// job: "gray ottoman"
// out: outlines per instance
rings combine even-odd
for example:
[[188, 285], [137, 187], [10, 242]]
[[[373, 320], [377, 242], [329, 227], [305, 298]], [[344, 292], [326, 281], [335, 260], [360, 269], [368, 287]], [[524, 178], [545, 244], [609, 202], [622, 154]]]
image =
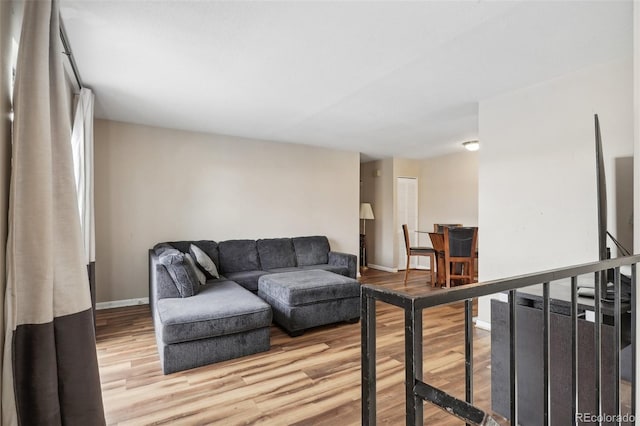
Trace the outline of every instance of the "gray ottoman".
[[318, 326], [342, 321], [357, 322], [360, 316], [360, 284], [354, 279], [323, 270], [307, 270], [302, 271], [279, 273], [260, 276], [258, 283], [258, 295], [272, 306], [274, 322], [282, 327], [292, 336], [301, 335], [305, 329]]

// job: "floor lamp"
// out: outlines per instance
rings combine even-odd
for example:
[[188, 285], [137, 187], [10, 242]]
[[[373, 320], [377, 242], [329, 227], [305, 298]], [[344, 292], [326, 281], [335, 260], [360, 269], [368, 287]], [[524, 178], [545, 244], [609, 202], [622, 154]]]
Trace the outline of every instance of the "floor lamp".
[[367, 269], [366, 248], [366, 220], [374, 220], [374, 215], [372, 209], [371, 203], [360, 203], [360, 212], [359, 216], [363, 223], [363, 232], [361, 240], [361, 264], [363, 270]]

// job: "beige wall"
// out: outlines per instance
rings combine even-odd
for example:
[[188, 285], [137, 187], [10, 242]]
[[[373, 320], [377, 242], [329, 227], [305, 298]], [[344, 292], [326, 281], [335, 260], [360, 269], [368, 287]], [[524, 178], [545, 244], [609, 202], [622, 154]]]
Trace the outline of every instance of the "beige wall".
[[312, 235], [327, 235], [333, 250], [357, 254], [359, 245], [358, 237], [359, 159], [358, 153], [156, 128], [101, 120], [97, 120], [95, 128], [95, 172], [97, 301], [102, 302], [146, 297], [148, 281], [147, 250], [160, 241], [206, 239], [217, 240]]
[[395, 266], [394, 259], [395, 255], [394, 248], [394, 226], [395, 220], [394, 211], [394, 169], [393, 158], [362, 163], [360, 177], [362, 184], [360, 197], [362, 202], [371, 202], [375, 219], [366, 223], [367, 258], [369, 266], [386, 270], [393, 270]]
[[393, 159], [394, 167], [394, 178], [403, 177], [413, 177], [417, 178], [419, 176], [421, 164], [420, 160], [407, 159], [403, 158], [397, 158], [397, 157]]
[[[361, 164], [361, 202], [368, 202], [372, 203], [376, 220], [367, 222], [367, 240], [368, 262], [371, 267], [387, 270], [396, 270], [405, 244], [397, 216], [396, 180], [400, 177], [414, 177], [418, 179], [419, 227], [423, 231], [433, 229], [433, 223], [461, 223], [475, 227], [478, 223], [478, 172], [477, 153], [464, 152], [422, 160], [395, 158], [368, 162]], [[428, 237], [422, 235], [418, 243], [429, 245]]]
[[373, 221], [368, 220], [363, 230], [363, 220], [359, 220], [359, 229], [360, 233], [366, 232], [366, 236], [365, 240], [367, 253], [367, 262], [373, 265], [374, 261], [376, 248], [375, 245], [375, 233], [376, 235], [375, 223], [379, 216], [378, 210], [382, 205], [378, 206], [378, 201], [375, 197], [375, 164], [378, 162], [373, 161], [360, 164], [360, 203], [366, 202], [371, 204], [375, 219]]
[[434, 223], [459, 223], [468, 226], [477, 226], [478, 222], [478, 153], [465, 151], [461, 147], [461, 152], [453, 154], [422, 160], [420, 166], [419, 182], [420, 186], [419, 209], [419, 225], [421, 229], [428, 230], [433, 229]]

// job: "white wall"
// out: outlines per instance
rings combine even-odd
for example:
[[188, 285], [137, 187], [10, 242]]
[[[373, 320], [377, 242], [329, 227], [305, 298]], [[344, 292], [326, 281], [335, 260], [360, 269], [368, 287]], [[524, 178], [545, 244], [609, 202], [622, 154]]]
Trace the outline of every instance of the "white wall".
[[[599, 113], [602, 132], [609, 199], [609, 229], [615, 229], [614, 189], [616, 184], [612, 171], [616, 158], [633, 156], [633, 132], [632, 63], [628, 61], [592, 67], [546, 82], [479, 103], [479, 131], [482, 148], [479, 152], [479, 224], [482, 234], [480, 280], [483, 281], [598, 260], [597, 243], [596, 188], [593, 114]], [[480, 320], [489, 321], [488, 305], [485, 299], [480, 306]]]
[[[634, 53], [633, 85], [634, 101], [634, 151], [637, 159], [634, 163], [634, 182], [640, 182], [640, 0], [634, 0], [634, 35], [633, 39]], [[634, 193], [634, 223], [639, 224], [634, 229], [634, 253], [640, 253], [640, 185], [636, 185]], [[640, 297], [640, 291], [637, 296]]]
[[351, 152], [156, 128], [101, 120], [97, 120], [95, 129], [96, 274], [97, 300], [101, 302], [147, 297], [147, 250], [160, 241], [206, 239], [217, 240], [313, 235], [325, 235], [329, 238], [332, 249], [357, 254], [358, 250], [359, 153]]

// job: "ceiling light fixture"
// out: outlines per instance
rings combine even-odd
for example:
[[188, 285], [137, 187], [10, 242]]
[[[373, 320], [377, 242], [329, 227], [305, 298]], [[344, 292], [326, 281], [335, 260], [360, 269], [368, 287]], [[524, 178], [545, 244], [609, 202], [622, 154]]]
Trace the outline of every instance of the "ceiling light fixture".
[[479, 141], [477, 140], [471, 140], [469, 141], [463, 142], [462, 146], [463, 145], [468, 151], [475, 151], [479, 150]]

